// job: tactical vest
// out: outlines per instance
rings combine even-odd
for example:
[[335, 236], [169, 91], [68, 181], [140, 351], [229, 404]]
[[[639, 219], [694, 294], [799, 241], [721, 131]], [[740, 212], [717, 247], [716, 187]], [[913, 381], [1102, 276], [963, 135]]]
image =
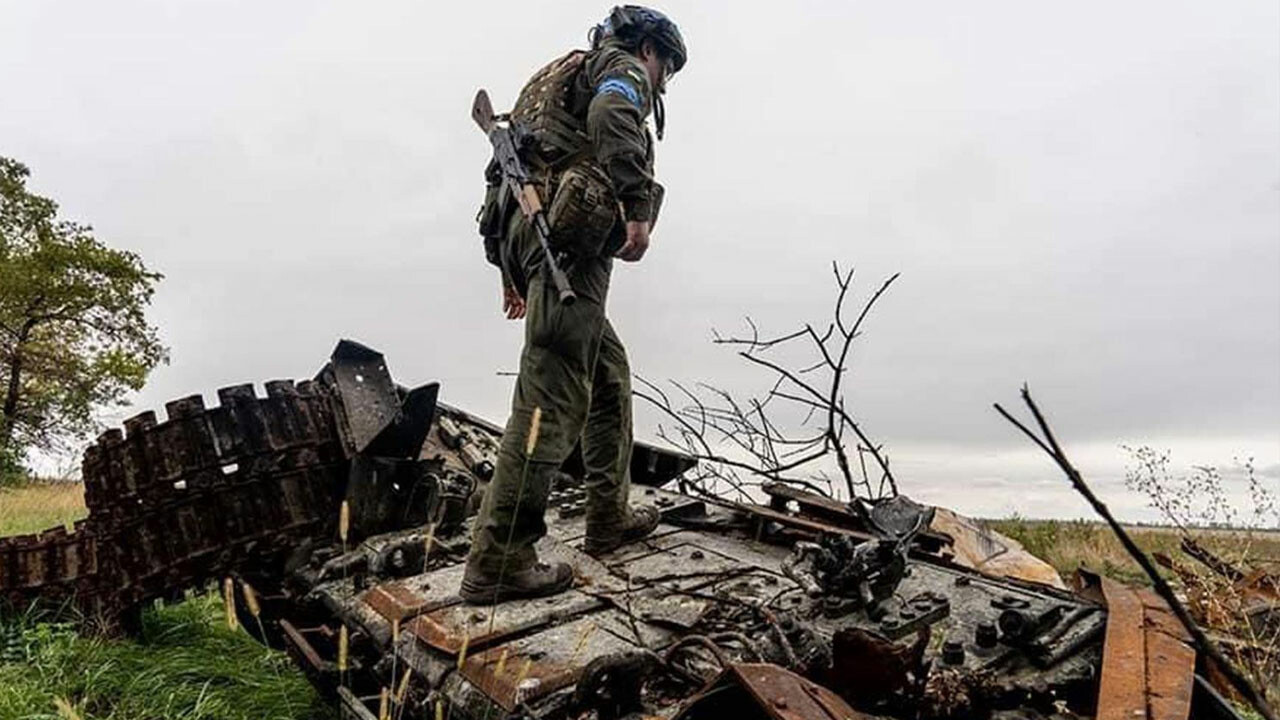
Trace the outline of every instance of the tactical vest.
[[[610, 255], [621, 246], [624, 238], [622, 215], [611, 181], [594, 157], [586, 126], [586, 99], [575, 96], [575, 89], [589, 51], [574, 50], [554, 60], [534, 74], [521, 90], [508, 118], [527, 132], [528, 140], [522, 146], [521, 156], [535, 177], [546, 208], [553, 249], [571, 256]], [[515, 204], [498, 188], [499, 176], [492, 162], [486, 174], [488, 185], [485, 201], [477, 218], [489, 261], [501, 267], [501, 248]], [[661, 188], [655, 185], [660, 199]]]
[[[589, 141], [584, 121], [575, 117], [569, 108], [573, 84], [587, 55], [586, 51], [574, 50], [558, 58], [539, 70], [523, 87], [508, 118], [527, 132], [529, 141], [521, 147], [521, 157], [539, 182], [544, 205], [553, 197], [558, 170], [589, 154]], [[488, 261], [495, 266], [503, 267], [501, 248], [516, 206], [501, 185], [501, 173], [496, 161], [491, 160], [486, 169], [486, 194], [477, 218]], [[511, 273], [514, 269], [504, 268], [504, 273]]]
[[584, 118], [575, 117], [570, 106], [573, 87], [587, 55], [586, 51], [574, 50], [543, 67], [524, 86], [510, 115], [512, 121], [518, 123], [531, 133], [532, 139], [528, 160], [540, 169], [561, 170], [589, 152], [589, 140]]
[[574, 255], [593, 255], [605, 252], [607, 246], [617, 245], [610, 238], [616, 228], [620, 228], [620, 212], [611, 182], [594, 158], [586, 126], [585, 103], [579, 108], [574, 107], [574, 89], [588, 55], [587, 51], [574, 50], [543, 67], [524, 86], [510, 115], [512, 122], [521, 125], [532, 138], [522, 153], [540, 182], [555, 249]]

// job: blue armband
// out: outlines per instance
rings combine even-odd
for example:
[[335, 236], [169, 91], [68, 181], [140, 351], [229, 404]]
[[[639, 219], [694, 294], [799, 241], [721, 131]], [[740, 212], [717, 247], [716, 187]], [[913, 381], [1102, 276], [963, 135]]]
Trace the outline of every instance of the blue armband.
[[608, 93], [616, 94], [626, 98], [639, 109], [642, 105], [640, 95], [636, 88], [624, 79], [614, 77], [607, 79], [602, 82], [597, 86], [596, 91], [597, 95]]

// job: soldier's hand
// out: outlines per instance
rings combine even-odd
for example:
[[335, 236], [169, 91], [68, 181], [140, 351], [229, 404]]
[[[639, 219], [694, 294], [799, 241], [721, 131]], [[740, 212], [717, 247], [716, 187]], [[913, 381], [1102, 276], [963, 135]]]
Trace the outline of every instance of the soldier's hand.
[[503, 287], [503, 300], [502, 309], [508, 319], [514, 320], [523, 318], [526, 314], [526, 301], [514, 287], [504, 282]]
[[626, 236], [625, 243], [616, 255], [619, 259], [629, 262], [635, 262], [640, 260], [647, 250], [650, 240], [649, 234], [650, 230], [650, 221], [627, 221], [625, 226]]

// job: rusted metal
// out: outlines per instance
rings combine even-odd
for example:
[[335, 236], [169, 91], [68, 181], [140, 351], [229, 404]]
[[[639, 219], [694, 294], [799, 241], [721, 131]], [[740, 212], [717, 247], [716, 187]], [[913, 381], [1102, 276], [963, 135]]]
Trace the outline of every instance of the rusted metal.
[[765, 522], [774, 522], [778, 524], [813, 534], [829, 533], [845, 535], [861, 540], [869, 540], [877, 538], [871, 533], [853, 529], [823, 521], [792, 514], [769, 507], [745, 503], [735, 503], [734, 508], [755, 519], [759, 525]]
[[[431, 717], [438, 697], [448, 716], [499, 719], [527, 716], [561, 720], [595, 710], [600, 717], [640, 715], [818, 720], [864, 717], [845, 704], [907, 718], [932, 667], [959, 677], [996, 677], [1002, 704], [1040, 701], [1038, 713], [1068, 701], [1072, 712], [1088, 711], [1096, 695], [1105, 612], [1077, 595], [968, 570], [919, 551], [908, 555], [882, 613], [826, 591], [810, 597], [783, 572], [796, 539], [824, 533], [879, 542], [899, 535], [833, 501], [773, 488], [779, 506], [737, 505], [643, 486], [668, 480], [688, 460], [650, 448], [633, 454], [630, 505], [659, 509], [664, 522], [655, 534], [599, 559], [583, 555], [585, 491], [570, 461], [549, 496], [559, 512], [537, 549], [540, 560], [572, 565], [576, 587], [559, 596], [480, 607], [464, 605], [458, 596], [468, 544], [469, 518], [484, 488], [481, 459], [492, 462], [502, 430], [445, 404], [417, 457], [370, 457], [370, 448], [414, 447], [425, 428], [397, 419], [424, 414], [434, 397], [394, 386], [380, 353], [350, 347], [354, 365], [327, 367], [315, 382], [267, 382], [265, 398], [246, 385], [222, 389], [216, 408], [193, 396], [169, 403], [164, 421], [144, 412], [104, 435], [85, 453], [85, 474], [90, 517], [71, 528], [0, 540], [0, 595], [11, 602], [67, 599], [124, 621], [149, 601], [227, 574], [250, 575], [262, 601], [267, 641], [279, 640], [317, 686], [336, 694], [339, 637], [349, 638], [344, 703], [360, 718], [381, 701], [377, 689], [399, 687], [410, 672], [406, 717]], [[1172, 720], [1186, 703], [1188, 648], [1146, 596], [1108, 588], [1120, 604], [1137, 597], [1137, 614], [1107, 630], [1123, 635], [1136, 617], [1141, 711], [1154, 720]], [[995, 632], [1000, 615], [1013, 609], [1036, 621], [1030, 637]], [[356, 501], [350, 517], [374, 532], [337, 538], [338, 503]], [[394, 493], [419, 480], [429, 490], [414, 515], [383, 512], [411, 505]], [[645, 692], [617, 693], [609, 669], [625, 668]], [[679, 709], [723, 665], [730, 667], [697, 703]], [[1127, 676], [1103, 672], [1105, 695]], [[755, 533], [744, 527], [743, 513], [756, 522]], [[1176, 668], [1175, 677], [1159, 676], [1159, 668]], [[583, 680], [591, 666], [604, 675]]]
[[1215, 572], [1234, 582], [1244, 578], [1245, 573], [1234, 565], [1222, 559], [1204, 547], [1191, 537], [1184, 537], [1180, 544], [1180, 549], [1185, 553], [1208, 567]]
[[285, 648], [310, 677], [325, 677], [337, 672], [337, 666], [335, 662], [323, 659], [306, 635], [311, 634], [317, 634], [319, 630], [304, 631], [300, 630], [287, 620], [280, 620], [279, 624], [285, 640]]
[[857, 519], [848, 504], [828, 497], [805, 491], [783, 483], [766, 482], [761, 485], [761, 490], [770, 496], [770, 505], [780, 511], [786, 511], [788, 502], [795, 502], [802, 512], [820, 517], [835, 523], [851, 523]]
[[1185, 629], [1160, 597], [1150, 590], [1142, 590], [1137, 593], [1143, 605], [1145, 646], [1147, 663], [1146, 678], [1149, 717], [1153, 720], [1181, 720], [1190, 716], [1196, 660], [1196, 653]]
[[905, 689], [920, 679], [925, 651], [930, 637], [929, 631], [924, 628], [918, 629], [915, 641], [911, 643], [898, 643], [883, 635], [858, 628], [849, 628], [838, 631], [833, 637], [832, 652], [832, 664], [824, 679], [831, 687], [838, 688], [845, 698], [858, 700], [869, 705], [877, 703]]
[[1254, 635], [1258, 637], [1280, 637], [1280, 577], [1262, 570], [1258, 570], [1245, 576], [1237, 586], [1242, 592], [1244, 603], [1244, 613]]
[[390, 622], [402, 622], [427, 610], [431, 603], [430, 599], [422, 595], [400, 582], [392, 582], [376, 586], [365, 593], [360, 599]]
[[419, 615], [410, 622], [408, 629], [415, 637], [434, 649], [457, 656], [464, 647], [474, 650], [481, 649], [505, 638], [604, 607], [606, 603], [600, 599], [574, 589], [562, 594], [531, 603], [504, 603], [489, 607], [456, 604]]
[[[1249, 625], [1247, 634], [1259, 639], [1280, 635], [1280, 577], [1260, 567], [1246, 571], [1216, 556], [1190, 538], [1184, 538], [1181, 544], [1182, 550], [1221, 576], [1223, 583], [1229, 583], [1230, 590], [1218, 583], [1207, 583], [1191, 568], [1164, 554], [1157, 553], [1153, 556], [1159, 564], [1174, 571], [1182, 581], [1188, 592], [1188, 609], [1199, 624], [1225, 634], [1217, 641], [1237, 652], [1253, 653], [1249, 642], [1229, 637], [1240, 633], [1239, 621], [1243, 619]], [[1224, 602], [1218, 595], [1225, 591], [1230, 595], [1230, 602]], [[1224, 684], [1221, 689], [1230, 694], [1235, 690]]]
[[1108, 609], [1108, 623], [1104, 641], [1104, 650], [1098, 698], [1097, 720], [1130, 720], [1147, 717], [1146, 659], [1143, 604], [1140, 597], [1132, 589], [1102, 577], [1101, 590]]
[[461, 671], [461, 675], [508, 712], [513, 711], [521, 702], [537, 699], [574, 684], [582, 668], [568, 667], [544, 659], [534, 662], [529, 658], [521, 656], [509, 657], [503, 672], [499, 673], [497, 668], [501, 658], [501, 651], [495, 652], [490, 650], [468, 659]]
[[849, 704], [829, 689], [773, 664], [734, 664], [729, 666], [713, 684], [676, 716], [676, 720], [701, 720], [705, 718], [730, 717], [742, 710], [742, 698], [726, 691], [740, 688], [753, 705], [774, 720], [864, 720], [870, 717], [853, 709]]
[[1109, 579], [1094, 577], [1107, 606], [1108, 613], [1096, 715], [1097, 720], [1131, 720], [1136, 717], [1154, 720], [1185, 720], [1190, 713], [1194, 679], [1196, 654], [1184, 630], [1163, 601], [1151, 591], [1132, 588]]

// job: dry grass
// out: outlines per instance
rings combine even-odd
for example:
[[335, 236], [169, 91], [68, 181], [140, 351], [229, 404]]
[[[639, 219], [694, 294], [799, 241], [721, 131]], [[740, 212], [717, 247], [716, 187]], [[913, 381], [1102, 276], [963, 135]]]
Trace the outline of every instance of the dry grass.
[[84, 502], [83, 485], [75, 482], [37, 482], [13, 488], [0, 487], [0, 536], [20, 535], [39, 532], [50, 528], [69, 524], [86, 516], [87, 512]]
[[[1121, 581], [1146, 585], [1150, 582], [1108, 527], [1096, 522], [1078, 521], [1030, 520], [1016, 517], [1007, 520], [983, 521], [986, 525], [1021, 542], [1028, 551], [1054, 566], [1065, 579], [1081, 567]], [[1206, 547], [1225, 559], [1236, 561], [1247, 556], [1252, 563], [1276, 563], [1280, 568], [1280, 532], [1207, 530], [1195, 532], [1197, 539]], [[1140, 547], [1149, 553], [1160, 552], [1176, 558], [1185, 558], [1179, 550], [1182, 535], [1174, 528], [1141, 526], [1128, 528], [1131, 536]]]

